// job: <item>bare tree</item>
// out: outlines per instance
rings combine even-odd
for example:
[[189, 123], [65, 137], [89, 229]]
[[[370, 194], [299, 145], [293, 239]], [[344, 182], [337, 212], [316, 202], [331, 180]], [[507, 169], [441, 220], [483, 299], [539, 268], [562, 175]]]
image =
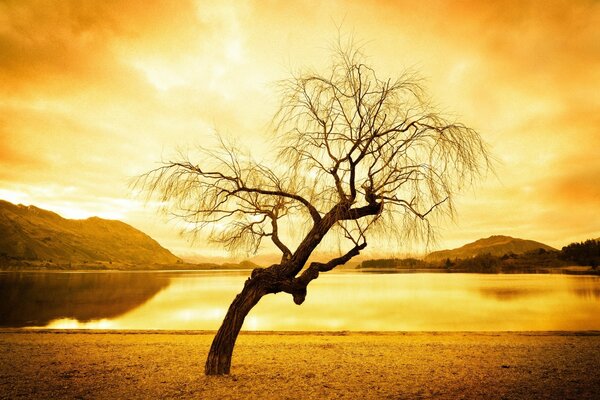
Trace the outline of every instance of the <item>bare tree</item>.
[[[451, 121], [437, 113], [426, 100], [419, 81], [406, 74], [395, 80], [378, 78], [374, 70], [364, 63], [364, 56], [353, 46], [340, 46], [334, 51], [331, 69], [325, 74], [305, 72], [281, 83], [281, 105], [273, 121], [278, 142], [276, 162], [270, 167], [242, 154], [237, 148], [222, 141], [219, 149], [205, 149], [203, 159], [198, 164], [183, 156], [179, 161], [168, 162], [142, 176], [139, 182], [152, 195], [169, 204], [177, 215], [232, 251], [241, 248], [256, 252], [264, 239], [270, 240], [281, 252], [280, 262], [267, 268], [255, 268], [231, 304], [211, 346], [205, 366], [206, 375], [229, 374], [234, 343], [247, 314], [266, 294], [286, 292], [298, 306], [305, 300], [308, 285], [319, 275], [347, 262], [367, 246], [367, 236], [376, 232], [431, 236], [431, 219], [436, 216], [453, 215], [453, 195], [466, 184], [472, 183], [489, 165], [488, 153], [479, 135], [461, 123]], [[329, 232], [333, 236], [349, 241], [347, 253], [326, 262], [306, 262]], [[280, 231], [282, 224], [296, 224], [305, 227], [301, 237], [293, 247]]]

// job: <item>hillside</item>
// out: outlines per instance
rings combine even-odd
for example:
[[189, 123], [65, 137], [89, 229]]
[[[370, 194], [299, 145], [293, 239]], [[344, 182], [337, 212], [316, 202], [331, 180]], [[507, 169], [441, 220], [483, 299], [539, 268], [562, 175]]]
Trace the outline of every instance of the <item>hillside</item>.
[[83, 220], [66, 219], [55, 213], [32, 206], [16, 205], [0, 199], [0, 257], [7, 259], [47, 261], [58, 263], [116, 262], [120, 263], [137, 264], [155, 263], [159, 264], [176, 263], [180, 260], [150, 237], [142, 232], [118, 220], [109, 220], [93, 217]]
[[486, 254], [490, 254], [494, 256], [502, 256], [509, 253], [518, 254], [522, 254], [533, 250], [542, 249], [549, 251], [555, 249], [542, 243], [530, 240], [515, 238], [508, 236], [495, 235], [484, 239], [480, 239], [456, 249], [436, 251], [429, 254], [425, 257], [425, 261], [432, 262], [448, 259], [452, 260], [457, 259], [465, 259], [473, 257], [477, 255]]

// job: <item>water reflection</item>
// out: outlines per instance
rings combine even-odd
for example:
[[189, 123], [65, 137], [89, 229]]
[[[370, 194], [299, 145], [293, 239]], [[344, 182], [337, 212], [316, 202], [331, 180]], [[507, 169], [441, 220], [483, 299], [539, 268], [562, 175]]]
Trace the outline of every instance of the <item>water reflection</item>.
[[515, 288], [482, 288], [480, 291], [483, 296], [487, 297], [491, 297], [495, 298], [499, 300], [513, 300], [520, 299], [526, 297], [531, 297], [536, 295], [536, 293], [525, 289]]
[[[244, 330], [296, 330], [413, 331], [600, 330], [600, 279], [580, 276], [552, 275], [408, 274], [328, 273], [311, 283], [305, 303], [297, 307], [287, 294], [268, 295], [252, 310], [244, 325]], [[3, 299], [0, 309], [0, 326], [46, 326], [50, 328], [171, 329], [214, 330], [218, 328], [229, 304], [242, 287], [250, 271], [209, 271], [184, 273], [171, 272], [161, 273], [154, 272], [125, 274], [0, 274], [0, 287]]]
[[600, 277], [578, 277], [580, 278], [573, 282], [577, 283], [573, 285], [572, 290], [577, 296], [585, 298], [600, 301]]
[[545, 278], [539, 279], [523, 279], [521, 275], [512, 280], [510, 275], [501, 275], [499, 279], [493, 279], [498, 276], [492, 275], [480, 283], [479, 293], [484, 297], [488, 297], [503, 301], [522, 301], [528, 298], [531, 300], [549, 295], [556, 291], [560, 291], [562, 287], [561, 281]]
[[28, 327], [45, 326], [56, 320], [75, 320], [83, 322], [107, 319], [114, 319], [144, 304], [160, 291], [169, 285], [169, 277], [158, 274], [120, 273], [0, 273], [0, 327]]

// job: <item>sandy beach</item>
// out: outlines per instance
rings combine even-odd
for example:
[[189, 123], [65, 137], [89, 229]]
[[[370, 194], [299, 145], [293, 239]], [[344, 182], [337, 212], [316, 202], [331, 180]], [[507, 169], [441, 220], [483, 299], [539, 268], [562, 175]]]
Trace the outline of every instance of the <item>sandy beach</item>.
[[496, 333], [241, 333], [235, 352], [231, 375], [224, 377], [205, 377], [202, 372], [203, 362], [213, 336], [213, 332], [49, 331], [4, 330], [0, 332], [0, 398], [5, 399], [32, 398], [75, 399], [112, 398], [281, 399], [425, 399], [592, 399], [600, 397], [600, 332]]

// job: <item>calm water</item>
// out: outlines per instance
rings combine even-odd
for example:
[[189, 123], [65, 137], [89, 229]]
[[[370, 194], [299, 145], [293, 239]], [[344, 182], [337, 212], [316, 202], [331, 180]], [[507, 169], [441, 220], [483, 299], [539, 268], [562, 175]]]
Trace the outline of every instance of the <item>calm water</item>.
[[[403, 274], [330, 273], [322, 275], [309, 286], [307, 299], [302, 306], [296, 306], [288, 294], [268, 295], [254, 308], [243, 326], [247, 330], [344, 330], [367, 331], [375, 330], [414, 331], [547, 330], [600, 330], [600, 277], [556, 275]], [[231, 300], [241, 289], [249, 271], [204, 272], [66, 273], [0, 273], [0, 327], [26, 327], [116, 329], [188, 329], [211, 330], [217, 329]]]

